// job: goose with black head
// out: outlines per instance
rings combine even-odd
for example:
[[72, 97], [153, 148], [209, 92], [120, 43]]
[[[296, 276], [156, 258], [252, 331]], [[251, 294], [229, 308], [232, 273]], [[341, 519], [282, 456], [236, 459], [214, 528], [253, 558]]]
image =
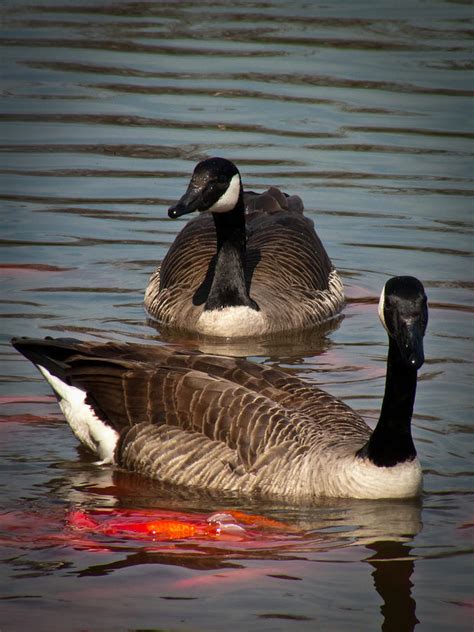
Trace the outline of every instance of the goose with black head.
[[17, 338], [12, 341], [14, 347], [35, 364], [55, 392], [62, 410], [78, 439], [105, 462], [166, 482], [209, 490], [261, 495], [310, 501], [320, 496], [366, 498], [403, 498], [417, 496], [421, 492], [422, 474], [411, 432], [411, 423], [417, 383], [417, 372], [424, 362], [423, 341], [428, 315], [426, 298], [422, 283], [413, 277], [395, 277], [388, 281], [381, 296], [380, 315], [389, 337], [385, 393], [378, 422], [373, 432], [361, 416], [341, 401], [312, 384], [286, 372], [242, 359], [179, 351], [174, 347], [110, 343], [91, 343], [61, 339], [39, 339]]
[[314, 229], [313, 221], [303, 215], [303, 205], [299, 196], [289, 196], [273, 187], [264, 193], [244, 192], [239, 171], [232, 161], [221, 158], [210, 158], [197, 164], [185, 194], [168, 212], [173, 219], [197, 211], [200, 215], [186, 224], [177, 236], [160, 266], [151, 277], [145, 295], [145, 308], [151, 318], [166, 326], [221, 337], [245, 337], [308, 328], [332, 319], [341, 311], [344, 305], [343, 284]]

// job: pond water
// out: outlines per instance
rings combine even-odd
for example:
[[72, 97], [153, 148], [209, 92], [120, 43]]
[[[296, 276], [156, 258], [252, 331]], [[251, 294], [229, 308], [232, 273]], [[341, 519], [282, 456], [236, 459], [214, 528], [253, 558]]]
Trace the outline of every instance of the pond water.
[[[0, 104], [1, 254], [0, 488], [1, 630], [14, 630], [298, 630], [470, 631], [473, 625], [472, 380], [472, 67], [472, 8], [469, 3], [428, 0], [323, 3], [302, 1], [104, 2], [81, 0], [17, 0], [1, 3], [2, 97]], [[232, 498], [204, 497], [94, 465], [92, 457], [79, 448], [44, 380], [8, 343], [12, 335], [57, 336], [176, 345], [243, 356], [301, 374], [352, 405], [375, 424], [383, 390], [387, 341], [377, 316], [378, 295], [388, 276], [411, 273], [423, 281], [429, 298], [430, 316], [412, 429], [424, 472], [423, 498], [410, 502], [326, 500], [310, 507]], [[215, 154], [231, 158], [239, 165], [246, 188], [258, 190], [274, 184], [300, 196], [346, 286], [348, 301], [343, 318], [329, 330], [233, 345], [158, 331], [146, 321], [141, 300], [148, 278], [187, 219], [169, 220], [165, 209], [181, 195], [196, 161]], [[250, 540], [144, 540], [95, 533], [81, 539], [67, 527], [68, 512], [143, 508], [205, 514], [233, 508], [279, 520], [289, 526], [286, 535], [276, 538], [264, 530]]]

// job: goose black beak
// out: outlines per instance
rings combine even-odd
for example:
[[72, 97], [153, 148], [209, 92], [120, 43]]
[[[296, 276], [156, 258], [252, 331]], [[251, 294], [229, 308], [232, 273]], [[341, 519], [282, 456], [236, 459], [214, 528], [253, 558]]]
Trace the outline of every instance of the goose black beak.
[[405, 323], [403, 328], [397, 337], [397, 341], [400, 352], [406, 363], [410, 367], [417, 370], [424, 364], [424, 349], [423, 344], [424, 328], [421, 322], [417, 321]]
[[168, 209], [168, 216], [173, 219], [177, 218], [183, 215], [198, 211], [202, 209], [202, 193], [200, 189], [190, 185], [186, 192], [176, 204]]

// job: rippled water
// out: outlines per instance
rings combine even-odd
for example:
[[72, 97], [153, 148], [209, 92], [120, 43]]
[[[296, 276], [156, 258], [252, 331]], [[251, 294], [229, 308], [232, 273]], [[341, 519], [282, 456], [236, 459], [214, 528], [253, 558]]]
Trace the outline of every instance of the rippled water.
[[[472, 9], [468, 3], [435, 1], [310, 3], [285, 0], [268, 2], [105, 2], [73, 0], [38, 2], [2, 2], [0, 134], [2, 327], [0, 480], [2, 504], [0, 628], [11, 630], [73, 630], [221, 630], [231, 626], [239, 630], [472, 630], [472, 256]], [[139, 478], [96, 466], [78, 446], [40, 375], [8, 345], [11, 335], [71, 335], [85, 339], [165, 342], [247, 356], [259, 362], [283, 366], [315, 380], [375, 421], [383, 388], [387, 343], [376, 313], [377, 296], [388, 275], [414, 274], [424, 281], [431, 305], [425, 364], [420, 373], [413, 432], [425, 475], [424, 494], [420, 502], [323, 501], [313, 508], [180, 494]], [[156, 331], [145, 319], [141, 301], [148, 277], [184, 223], [167, 219], [166, 208], [182, 194], [195, 162], [215, 154], [237, 161], [246, 187], [258, 190], [273, 183], [301, 196], [333, 261], [343, 275], [349, 301], [343, 319], [330, 331], [230, 345]], [[85, 543], [68, 536], [65, 521], [69, 509], [155, 508], [208, 513], [230, 506], [276, 518], [290, 525], [287, 540], [276, 543], [263, 536], [250, 544], [200, 541], [144, 542], [102, 536]]]

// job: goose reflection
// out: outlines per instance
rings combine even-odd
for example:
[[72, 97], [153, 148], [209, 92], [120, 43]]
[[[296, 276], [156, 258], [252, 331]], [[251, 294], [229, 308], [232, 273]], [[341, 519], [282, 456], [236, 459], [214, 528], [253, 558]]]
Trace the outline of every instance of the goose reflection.
[[[185, 511], [216, 511], [234, 508], [252, 513], [258, 512], [288, 524], [299, 535], [278, 546], [238, 548], [228, 543], [212, 543], [201, 541], [154, 543], [155, 547], [149, 547], [141, 541], [124, 546], [111, 543], [110, 551], [115, 554], [112, 561], [92, 565], [76, 570], [79, 577], [107, 575], [124, 569], [146, 565], [182, 567], [199, 573], [193, 589], [197, 591], [209, 590], [211, 582], [226, 574], [225, 587], [219, 582], [219, 590], [234, 590], [236, 582], [258, 583], [277, 567], [284, 578], [288, 562], [292, 564], [292, 575], [301, 564], [301, 576], [307, 574], [307, 562], [311, 564], [336, 550], [360, 548], [360, 560], [372, 568], [373, 585], [381, 600], [380, 612], [381, 620], [380, 629], [384, 632], [411, 632], [417, 624], [416, 603], [412, 593], [416, 560], [411, 551], [411, 542], [422, 529], [420, 500], [387, 501], [323, 500], [316, 506], [281, 504], [260, 499], [252, 500], [194, 491], [187, 488], [173, 488], [158, 481], [148, 480], [130, 472], [114, 471], [106, 479], [97, 467], [97, 478], [92, 468], [81, 472], [70, 470], [68, 480], [62, 482], [62, 491], [70, 490], [75, 501], [94, 505], [123, 507], [170, 508]], [[169, 585], [171, 597], [179, 600], [182, 590], [177, 583]], [[259, 560], [263, 565], [256, 576], [252, 575], [250, 560]], [[58, 492], [58, 479], [53, 486]]]
[[383, 601], [381, 612], [383, 620], [381, 628], [382, 632], [411, 632], [419, 622], [416, 616], [416, 602], [412, 594], [413, 583], [412, 579], [415, 566], [415, 559], [411, 554], [411, 548], [407, 545], [400, 542], [390, 541], [379, 541], [367, 546], [368, 549], [374, 551], [373, 555], [366, 560], [374, 569], [372, 574], [375, 588]]
[[154, 328], [158, 334], [157, 339], [163, 340], [168, 343], [176, 344], [183, 348], [196, 350], [204, 353], [237, 357], [260, 356], [274, 356], [282, 362], [290, 361], [293, 365], [309, 356], [317, 356], [329, 350], [332, 344], [328, 335], [338, 329], [345, 316], [341, 315], [308, 330], [287, 332], [283, 334], [274, 334], [247, 339], [243, 338], [234, 339], [218, 337], [200, 336], [196, 334], [179, 332], [164, 327], [151, 320], [147, 320], [147, 324]]

